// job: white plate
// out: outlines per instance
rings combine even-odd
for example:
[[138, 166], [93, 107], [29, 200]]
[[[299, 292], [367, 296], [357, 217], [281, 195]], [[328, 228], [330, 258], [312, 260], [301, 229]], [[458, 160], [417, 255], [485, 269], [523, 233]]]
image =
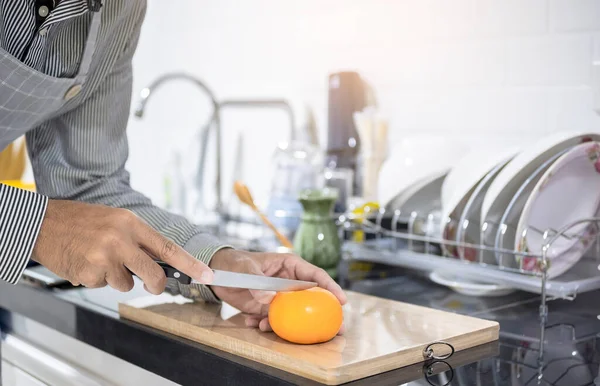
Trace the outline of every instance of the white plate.
[[470, 296], [480, 296], [491, 297], [504, 296], [516, 291], [512, 288], [494, 284], [477, 283], [477, 282], [468, 281], [455, 275], [438, 272], [430, 272], [429, 279], [436, 283], [450, 288], [459, 293]]
[[[540, 254], [546, 242], [543, 232], [549, 229], [557, 231], [579, 220], [594, 217], [600, 205], [600, 142], [591, 142], [575, 146], [557, 159], [538, 181], [528, 198], [518, 222], [514, 246], [515, 250]], [[561, 237], [554, 241], [548, 250], [547, 257], [551, 262], [548, 272], [549, 277], [557, 277], [570, 268], [580, 259], [586, 248], [573, 248], [583, 235], [590, 237], [595, 235], [594, 229], [588, 229], [595, 226], [588, 223], [582, 223], [568, 229], [569, 238]], [[525, 270], [536, 270], [534, 259], [525, 259], [524, 266]]]
[[449, 138], [441, 136], [424, 135], [406, 138], [391, 147], [388, 159], [383, 163], [378, 176], [378, 201], [381, 207], [388, 207], [391, 201], [412, 185], [432, 175], [447, 171], [461, 156], [467, 149], [465, 145]]
[[[550, 259], [547, 260], [548, 266], [548, 277], [553, 278], [559, 276], [567, 271], [575, 265], [588, 251], [598, 237], [597, 227], [589, 226], [581, 236], [578, 242], [574, 244], [571, 248], [554, 260]], [[523, 269], [527, 271], [536, 272], [541, 272], [539, 265], [539, 259], [532, 257], [525, 257], [523, 260]], [[515, 264], [518, 264], [518, 258], [516, 260]], [[600, 215], [599, 212], [596, 216]]]
[[386, 210], [392, 212], [399, 210], [401, 215], [400, 221], [409, 221], [410, 217], [414, 218], [416, 227], [415, 232], [420, 234], [423, 233], [427, 236], [441, 238], [441, 222], [440, 217], [441, 204], [440, 200], [441, 188], [446, 176], [446, 172], [441, 172], [426, 177], [409, 187], [401, 194], [391, 201]]
[[446, 178], [442, 187], [441, 197], [443, 210], [443, 213], [450, 214], [459, 204], [463, 199], [469, 195], [479, 182], [483, 178], [493, 169], [499, 164], [505, 164], [517, 154], [518, 148], [504, 148], [496, 149], [484, 148], [475, 150], [470, 152], [452, 167]]
[[[500, 165], [505, 165], [517, 152], [517, 148], [501, 148], [496, 149], [482, 148], [470, 152], [457, 163], [449, 173], [444, 181], [441, 194], [442, 208], [442, 218], [444, 222], [444, 238], [450, 240], [458, 242], [463, 241], [458, 236], [464, 236], [464, 232], [459, 235], [458, 228], [462, 222], [461, 217], [466, 206], [479, 184], [489, 173]], [[479, 213], [473, 211], [470, 204], [470, 213], [468, 225], [469, 234], [479, 234]], [[459, 249], [452, 247], [447, 247], [446, 253], [455, 257], [460, 257]], [[479, 237], [475, 236], [476, 240], [466, 240], [472, 243], [478, 242]]]
[[[532, 174], [553, 157], [571, 147], [586, 141], [600, 140], [600, 133], [585, 131], [583, 132], [559, 132], [545, 137], [528, 146], [523, 146], [521, 152], [507, 164], [494, 180], [487, 191], [482, 204], [481, 215], [482, 226], [485, 231], [484, 243], [489, 246], [501, 247], [512, 249], [517, 221], [528, 195], [525, 193], [532, 190], [535, 183], [541, 177], [541, 173], [532, 179]], [[513, 208], [507, 212], [507, 208], [523, 184], [530, 179], [533, 180], [519, 197], [519, 201], [513, 203]], [[501, 265], [509, 266], [515, 262], [511, 257], [495, 254]], [[498, 240], [501, 236], [498, 225], [504, 216], [507, 226], [504, 230], [503, 240]]]
[[[475, 188], [465, 204], [457, 224], [461, 224], [456, 230], [456, 241], [459, 243], [467, 243], [477, 245], [481, 245], [481, 220], [480, 215], [482, 203], [487, 190], [494, 179], [506, 164], [505, 162], [497, 165], [483, 178]], [[476, 261], [481, 257], [483, 263], [496, 265], [497, 263], [494, 255], [482, 253], [477, 249], [469, 247], [463, 248], [459, 247], [457, 252], [460, 258], [469, 261]]]
[[391, 211], [399, 210], [408, 216], [413, 212], [420, 214], [427, 214], [434, 210], [439, 210], [441, 206], [440, 198], [441, 190], [447, 171], [443, 171], [438, 173], [432, 174], [425, 177], [408, 187], [391, 201], [385, 209]]

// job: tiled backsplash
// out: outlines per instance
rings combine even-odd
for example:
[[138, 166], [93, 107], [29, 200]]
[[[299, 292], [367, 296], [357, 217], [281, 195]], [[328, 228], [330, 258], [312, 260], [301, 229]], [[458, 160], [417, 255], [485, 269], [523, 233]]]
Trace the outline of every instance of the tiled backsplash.
[[[157, 76], [167, 71], [182, 70], [200, 77], [213, 89], [219, 99], [284, 97], [295, 105], [299, 125], [303, 124], [306, 107], [313, 111], [322, 140], [325, 136], [327, 116], [327, 74], [340, 69], [356, 69], [373, 86], [382, 112], [389, 117], [391, 142], [413, 134], [439, 134], [463, 138], [475, 147], [499, 137], [509, 142], [546, 134], [555, 130], [577, 128], [600, 129], [600, 117], [593, 112], [592, 63], [600, 57], [600, 0], [309, 0], [299, 1], [253, 0], [183, 0], [173, 1], [149, 0], [148, 11], [134, 64], [134, 96]], [[131, 120], [129, 131], [131, 146], [130, 167], [133, 185], [161, 204], [163, 197], [158, 173], [165, 165], [167, 153], [177, 144], [188, 143], [209, 113], [207, 99], [189, 84], [166, 85], [152, 98], [144, 121]], [[288, 133], [285, 114], [274, 112], [229, 112], [224, 114], [226, 189], [230, 191], [236, 133], [243, 130], [246, 140], [244, 177], [260, 198], [269, 192], [266, 179], [269, 156], [278, 140], [286, 140]], [[148, 159], [148, 151], [162, 156]], [[195, 166], [197, 157], [189, 157], [190, 164]]]

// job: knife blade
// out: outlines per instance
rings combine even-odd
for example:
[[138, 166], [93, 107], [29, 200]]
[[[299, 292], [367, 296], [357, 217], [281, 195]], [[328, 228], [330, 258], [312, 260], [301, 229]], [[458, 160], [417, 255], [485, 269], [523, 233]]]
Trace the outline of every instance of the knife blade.
[[[319, 284], [315, 282], [278, 278], [249, 274], [218, 270], [213, 270], [214, 278], [210, 285], [224, 287], [271, 291], [279, 292], [284, 291], [297, 291], [315, 287]], [[194, 284], [202, 284], [187, 275], [166, 263], [161, 261], [156, 261], [163, 270], [167, 278], [172, 278], [185, 285]]]

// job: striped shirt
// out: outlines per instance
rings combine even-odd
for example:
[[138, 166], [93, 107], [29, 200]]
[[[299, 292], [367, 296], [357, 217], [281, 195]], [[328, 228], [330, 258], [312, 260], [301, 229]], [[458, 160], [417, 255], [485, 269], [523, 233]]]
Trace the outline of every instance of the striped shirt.
[[[146, 8], [146, 0], [106, 0], [103, 5], [97, 0], [59, 0], [40, 23], [39, 17], [41, 13], [34, 0], [0, 0], [0, 50], [11, 55], [29, 68], [55, 78], [72, 78], [76, 76], [81, 62], [92, 17], [101, 5], [102, 18], [92, 62], [80, 94], [56, 113], [42, 117], [39, 126], [28, 128], [26, 139], [38, 193], [28, 192], [0, 184], [0, 280], [17, 283], [31, 255], [44, 214], [48, 199], [76, 200], [129, 209], [164, 235], [177, 243], [198, 259], [208, 263], [215, 252], [226, 246], [182, 217], [174, 215], [154, 206], [148, 198], [130, 187], [129, 175], [124, 166], [128, 156], [126, 129], [131, 99], [132, 77], [132, 62]], [[199, 286], [191, 289], [185, 288], [189, 295], [196, 294], [208, 301], [217, 300], [207, 287]], [[3, 138], [0, 132], [0, 144], [5, 144], [15, 138]], [[172, 290], [182, 292], [176, 283], [168, 283]], [[0, 107], [0, 123], [6, 112]], [[0, 96], [3, 91], [0, 81]]]

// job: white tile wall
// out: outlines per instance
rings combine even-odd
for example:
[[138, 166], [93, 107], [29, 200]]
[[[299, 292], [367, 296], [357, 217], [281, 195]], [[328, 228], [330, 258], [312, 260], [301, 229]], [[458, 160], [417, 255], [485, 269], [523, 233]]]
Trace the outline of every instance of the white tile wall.
[[[149, 8], [138, 50], [134, 62], [135, 94], [157, 76], [167, 71], [184, 70], [204, 79], [220, 98], [253, 97], [283, 97], [295, 105], [299, 125], [303, 122], [305, 107], [312, 110], [324, 142], [327, 117], [327, 74], [340, 69], [356, 69], [373, 85], [382, 111], [391, 119], [391, 142], [416, 133], [439, 133], [464, 139], [474, 146], [491, 141], [519, 141], [561, 129], [586, 128], [600, 130], [600, 117], [593, 112], [592, 61], [600, 59], [600, 0], [305, 0], [301, 2], [269, 0], [183, 0], [173, 1], [149, 0]], [[165, 86], [151, 101], [147, 117], [142, 121], [132, 119], [129, 130], [131, 153], [129, 164], [133, 185], [161, 204], [162, 194], [159, 172], [164, 166], [167, 153], [176, 146], [189, 143], [201, 121], [208, 115], [208, 104], [193, 87], [182, 83]], [[276, 142], [287, 138], [286, 117], [279, 112], [247, 113], [229, 112], [224, 116], [225, 166], [230, 179], [236, 133], [243, 130], [247, 139], [245, 151], [245, 178], [260, 199], [267, 193], [269, 155]], [[189, 154], [189, 165], [195, 165], [197, 155]], [[146, 151], [159, 155], [148, 159]]]
[[600, 1], [596, 0], [551, 0], [550, 7], [550, 23], [553, 29], [558, 32], [579, 31], [587, 31], [600, 29]]
[[546, 0], [476, 0], [471, 3], [475, 9], [474, 26], [471, 37], [487, 36], [504, 37], [511, 36], [540, 35], [546, 33], [547, 29], [547, 10], [548, 6]]
[[576, 86], [589, 85], [591, 72], [592, 50], [591, 36], [587, 35], [570, 35], [566, 36], [550, 36], [514, 39], [508, 43], [507, 65], [508, 83], [512, 85], [537, 86]]

